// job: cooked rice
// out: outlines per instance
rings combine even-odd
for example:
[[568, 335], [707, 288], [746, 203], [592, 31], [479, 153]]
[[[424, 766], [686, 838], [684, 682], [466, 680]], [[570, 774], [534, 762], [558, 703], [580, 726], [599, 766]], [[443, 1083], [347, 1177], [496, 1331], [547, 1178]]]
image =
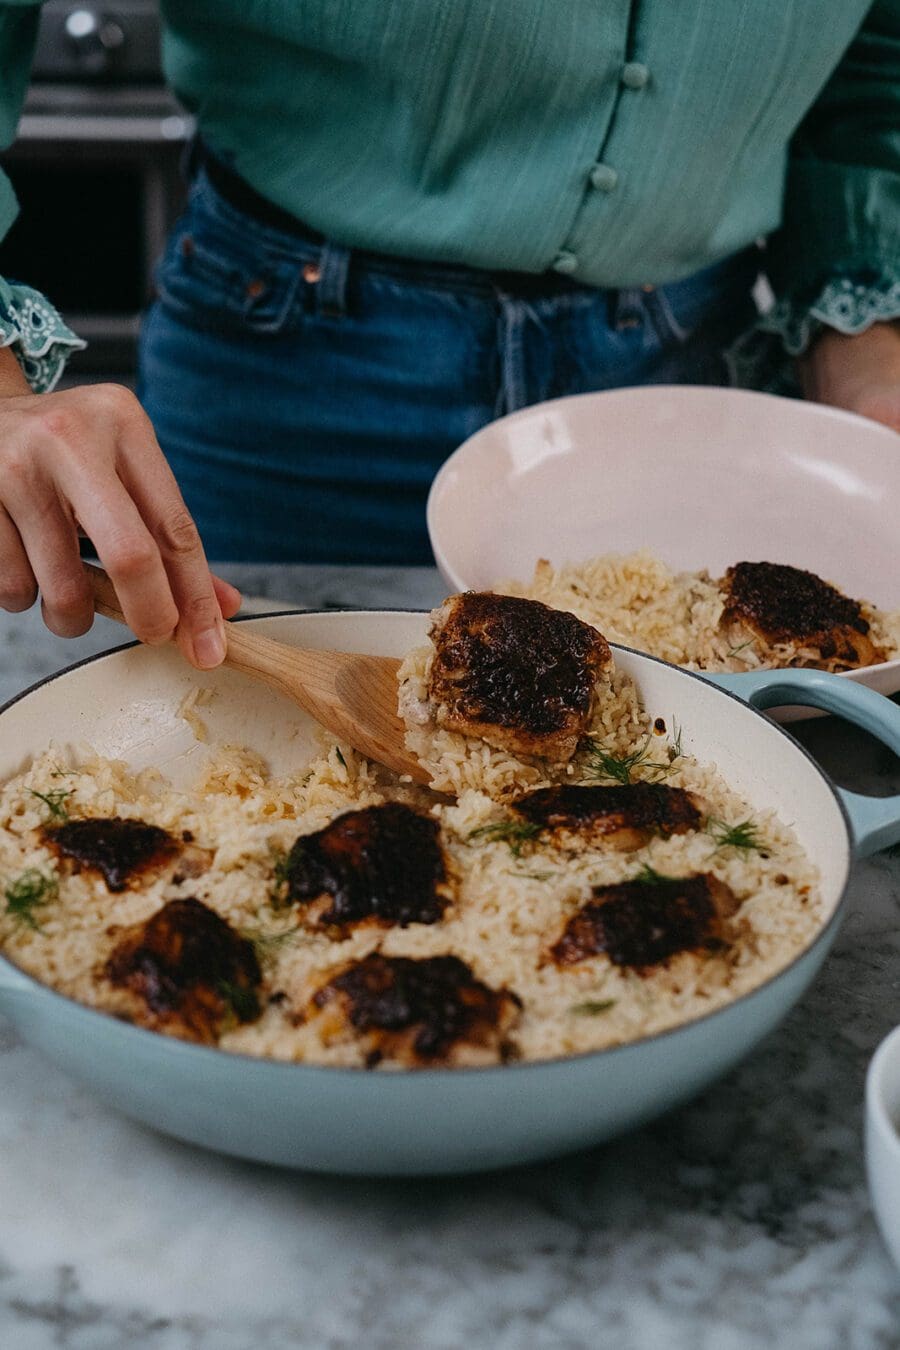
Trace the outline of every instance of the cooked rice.
[[[138, 817], [176, 833], [186, 830], [215, 856], [207, 873], [178, 883], [160, 878], [116, 895], [92, 871], [60, 876], [58, 897], [34, 910], [36, 930], [8, 910], [0, 913], [0, 948], [25, 970], [68, 996], [109, 1012], [127, 1015], [128, 999], [101, 974], [121, 926], [145, 920], [169, 899], [194, 895], [254, 942], [266, 977], [261, 1019], [226, 1031], [219, 1043], [227, 1051], [332, 1065], [362, 1065], [361, 1049], [352, 1039], [322, 1040], [315, 1020], [295, 1025], [294, 1017], [328, 973], [377, 949], [387, 956], [424, 957], [452, 953], [469, 963], [476, 977], [494, 988], [506, 987], [524, 1000], [523, 1014], [510, 1035], [520, 1058], [539, 1059], [598, 1049], [651, 1034], [711, 1011], [766, 980], [795, 957], [815, 937], [823, 917], [816, 872], [790, 831], [771, 814], [752, 812], [763, 852], [721, 846], [705, 831], [672, 836], [630, 853], [597, 847], [568, 852], [537, 839], [516, 847], [476, 832], [505, 816], [503, 800], [513, 789], [588, 778], [583, 758], [559, 773], [441, 731], [428, 753], [459, 800], [450, 806], [368, 764], [346, 746], [331, 745], [294, 776], [272, 778], [260, 757], [245, 749], [224, 748], [209, 762], [193, 791], [175, 791], [157, 772], [134, 773], [122, 762], [85, 757], [75, 761], [52, 749], [0, 790], [0, 896], [28, 868], [51, 876], [57, 864], [38, 834], [49, 808], [35, 793], [70, 792], [65, 804], [71, 815]], [[278, 907], [272, 896], [274, 860], [288, 851], [298, 835], [320, 829], [345, 810], [399, 799], [430, 810], [439, 820], [459, 895], [440, 923], [390, 928], [363, 926], [346, 936], [297, 926], [296, 910]], [[683, 953], [645, 975], [621, 968], [600, 956], [563, 970], [546, 959], [548, 950], [593, 886], [631, 879], [647, 865], [665, 875], [713, 872], [739, 898], [738, 939], [722, 954]], [[592, 732], [611, 754], [647, 749], [633, 776], [657, 778], [700, 794], [709, 816], [735, 824], [749, 817], [751, 809], [722, 783], [714, 771], [678, 754], [678, 747], [655, 735], [630, 683], [618, 673], [597, 706]], [[408, 696], [423, 692], [428, 654], [418, 651], [406, 663]]]
[[[758, 653], [755, 640], [735, 646], [719, 628], [725, 600], [707, 571], [675, 573], [648, 549], [625, 555], [609, 554], [580, 563], [554, 567], [545, 559], [538, 562], [531, 582], [502, 581], [493, 588], [500, 593], [531, 598], [570, 612], [599, 628], [610, 642], [629, 646], [690, 669], [738, 672], [776, 666], [818, 664], [819, 651], [790, 644], [773, 644], [770, 655]], [[884, 611], [865, 601], [860, 601], [873, 643], [887, 652], [887, 660], [900, 658], [900, 610]]]
[[185, 696], [178, 708], [176, 715], [180, 717], [189, 725], [196, 740], [206, 744], [209, 740], [209, 729], [197, 710], [212, 701], [213, 693], [211, 689], [195, 685]]

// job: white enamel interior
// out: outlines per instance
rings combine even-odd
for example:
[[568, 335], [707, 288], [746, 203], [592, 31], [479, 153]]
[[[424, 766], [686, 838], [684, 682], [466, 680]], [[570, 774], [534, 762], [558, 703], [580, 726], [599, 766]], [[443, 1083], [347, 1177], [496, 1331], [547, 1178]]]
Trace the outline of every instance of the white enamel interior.
[[896, 1264], [900, 1267], [900, 1026], [882, 1042], [869, 1067], [866, 1088], [866, 1161], [869, 1186], [874, 1211], [886, 1244]]
[[[818, 405], [741, 390], [657, 385], [582, 395], [537, 405], [494, 422], [476, 433], [445, 463], [434, 481], [428, 504], [428, 525], [437, 563], [450, 590], [485, 589], [507, 576], [528, 581], [539, 557], [557, 564], [648, 547], [677, 570], [707, 568], [716, 575], [738, 560], [771, 560], [808, 568], [833, 581], [848, 594], [887, 609], [900, 608], [896, 505], [900, 498], [900, 440], [894, 432], [871, 421]], [[886, 694], [900, 690], [900, 659], [850, 675]]]

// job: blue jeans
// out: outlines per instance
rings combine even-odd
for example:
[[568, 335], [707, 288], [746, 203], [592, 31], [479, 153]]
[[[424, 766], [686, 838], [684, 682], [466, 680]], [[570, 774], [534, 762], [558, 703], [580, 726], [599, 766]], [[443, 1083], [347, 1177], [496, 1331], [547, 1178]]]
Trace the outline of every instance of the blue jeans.
[[560, 277], [530, 279], [368, 255], [261, 224], [222, 198], [201, 169], [158, 271], [158, 298], [146, 318], [142, 335], [139, 392], [213, 560], [408, 564], [432, 562], [425, 527], [425, 500], [440, 463], [465, 439], [490, 420], [528, 404], [567, 394], [646, 383], [728, 383], [723, 350], [756, 316], [750, 292], [759, 269], [753, 249], [673, 285], [615, 290], [589, 289]]

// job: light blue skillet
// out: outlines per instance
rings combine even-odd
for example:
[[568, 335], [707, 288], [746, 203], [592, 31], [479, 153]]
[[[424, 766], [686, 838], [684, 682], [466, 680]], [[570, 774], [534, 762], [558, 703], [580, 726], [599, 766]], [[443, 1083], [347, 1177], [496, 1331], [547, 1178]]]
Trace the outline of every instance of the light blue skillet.
[[[683, 749], [717, 768], [756, 810], [773, 808], [794, 830], [820, 871], [825, 917], [816, 941], [775, 978], [724, 1008], [674, 1030], [610, 1050], [540, 1063], [455, 1071], [363, 1072], [258, 1060], [179, 1042], [93, 1012], [43, 987], [0, 958], [0, 1010], [29, 1042], [112, 1106], [158, 1129], [213, 1149], [273, 1163], [338, 1172], [405, 1175], [461, 1172], [533, 1160], [605, 1140], [677, 1104], [729, 1069], [784, 1017], [816, 973], [836, 935], [852, 859], [900, 840], [900, 798], [868, 799], [835, 787], [786, 731], [756, 710], [778, 704], [809, 704], [841, 714], [900, 753], [900, 708], [879, 694], [846, 680], [806, 671], [773, 672], [707, 680], [623, 648], [614, 648], [616, 663], [636, 680], [647, 711], [681, 727]], [[27, 692], [0, 711], [0, 779], [14, 773], [49, 744], [90, 743], [99, 753], [162, 768], [177, 784], [190, 782], [205, 757], [221, 743], [246, 743], [268, 758], [276, 772], [299, 768], [313, 750], [312, 727], [292, 702], [225, 669], [199, 678], [173, 650], [130, 646], [75, 667]], [[246, 621], [273, 638], [308, 646], [399, 656], [424, 640], [427, 616], [393, 611], [270, 616]], [[199, 744], [177, 709], [198, 681], [211, 695], [198, 711], [208, 726], [209, 742]]]

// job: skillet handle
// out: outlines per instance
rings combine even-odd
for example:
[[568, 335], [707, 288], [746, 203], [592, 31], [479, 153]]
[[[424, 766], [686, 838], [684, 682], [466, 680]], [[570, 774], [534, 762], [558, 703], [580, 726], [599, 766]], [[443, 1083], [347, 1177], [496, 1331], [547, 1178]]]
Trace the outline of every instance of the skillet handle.
[[[787, 669], [728, 674], [705, 674], [704, 678], [742, 699], [758, 710], [790, 704], [806, 705], [839, 715], [870, 733], [900, 756], [900, 707], [886, 697], [863, 685], [826, 672], [806, 669]], [[850, 818], [855, 853], [860, 856], [876, 852], [900, 841], [900, 796], [870, 797], [838, 787], [837, 791]]]

